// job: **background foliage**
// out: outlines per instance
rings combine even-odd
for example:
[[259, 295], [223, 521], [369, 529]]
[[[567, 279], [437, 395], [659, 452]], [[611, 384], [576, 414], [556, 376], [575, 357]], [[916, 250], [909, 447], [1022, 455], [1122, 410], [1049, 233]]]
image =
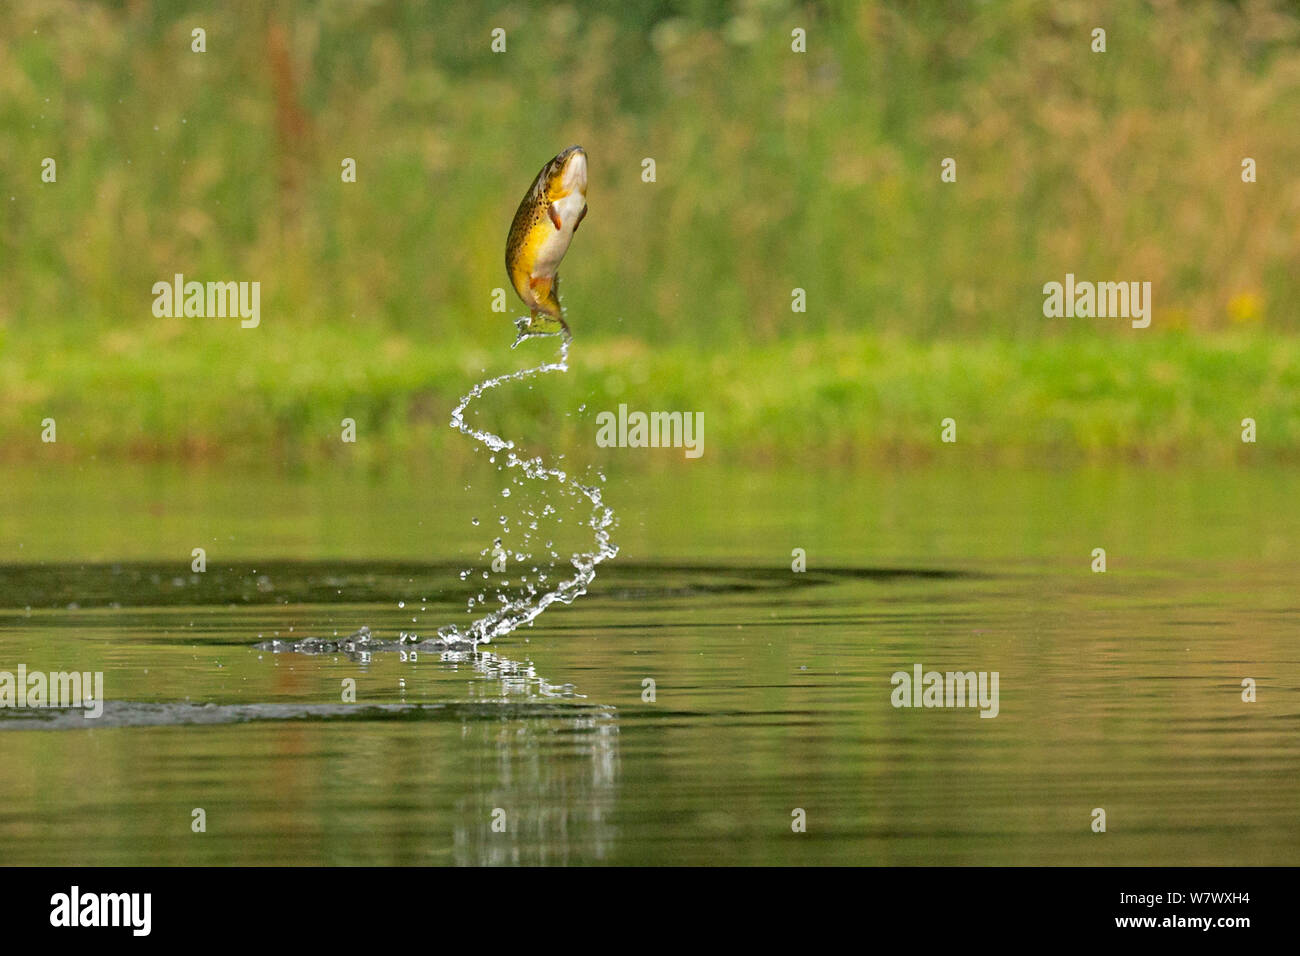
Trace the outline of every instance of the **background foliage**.
[[[1300, 445], [1296, 343], [1300, 327], [1300, 22], [1295, 4], [1136, 2], [789, 3], [784, 0], [641, 0], [586, 4], [358, 2], [295, 3], [6, 0], [0, 21], [0, 456], [80, 453], [34, 445], [40, 418], [56, 414], [83, 451], [140, 456], [337, 455], [337, 421], [348, 414], [387, 439], [377, 456], [444, 442], [448, 406], [483, 370], [507, 368], [511, 316], [490, 311], [510, 216], [537, 168], [563, 146], [580, 141], [592, 155], [591, 211], [563, 267], [565, 305], [578, 335], [574, 385], [592, 407], [704, 408], [740, 455], [851, 449], [929, 454], [942, 416], [979, 424], [963, 436], [1008, 454], [1237, 455], [1235, 424], [1247, 414], [1264, 421], [1266, 453], [1291, 455]], [[1041, 286], [1069, 271], [1083, 279], [1152, 281], [1156, 316], [1145, 333], [1116, 320], [1044, 319]], [[188, 278], [261, 281], [263, 328], [245, 331], [227, 319], [155, 319], [150, 287], [180, 271]], [[571, 436], [585, 427], [571, 395], [524, 397], [504, 412]], [[1242, 156], [1258, 160], [1259, 183], [1240, 182]], [[939, 162], [957, 158], [958, 183], [940, 183]], [[807, 29], [808, 54], [790, 53], [792, 28]], [[490, 29], [507, 29], [507, 53], [489, 52]], [[359, 182], [340, 182], [342, 157], [357, 159]], [[44, 156], [58, 160], [57, 185], [38, 178]], [[1090, 52], [1092, 27], [1107, 29], [1108, 53]], [[790, 312], [792, 288], [808, 290], [808, 313]], [[194, 26], [207, 29], [207, 53], [189, 51]], [[657, 183], [640, 181], [642, 158], [656, 159]]]

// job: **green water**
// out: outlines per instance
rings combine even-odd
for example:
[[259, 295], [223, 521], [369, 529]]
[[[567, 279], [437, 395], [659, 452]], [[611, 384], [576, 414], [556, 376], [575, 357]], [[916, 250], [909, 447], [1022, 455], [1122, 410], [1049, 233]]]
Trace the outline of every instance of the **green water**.
[[[95, 722], [75, 712], [0, 709], [0, 843], [5, 863], [129, 864], [684, 863], [1235, 864], [1300, 862], [1300, 652], [1297, 648], [1300, 477], [1286, 469], [1009, 471], [969, 466], [846, 474], [800, 465], [734, 473], [703, 460], [635, 471], [613, 459], [607, 490], [621, 552], [575, 605], [551, 607], [534, 626], [477, 651], [294, 654], [256, 649], [258, 641], [346, 635], [364, 625], [382, 640], [460, 620], [492, 536], [501, 483], [480, 465], [377, 475], [345, 468], [286, 474], [93, 465], [3, 465], [0, 474], [0, 669], [103, 671], [105, 715]], [[999, 712], [891, 707], [891, 674], [915, 666], [1000, 673]], [[1093, 548], [1106, 548], [1107, 573], [1091, 572]], [[1257, 680], [1257, 702], [1241, 701], [1243, 677]], [[193, 548], [206, 549], [207, 571], [191, 572]], [[1105, 808], [1107, 833], [1092, 832], [1093, 808]], [[807, 571], [791, 571], [793, 549], [806, 550]], [[191, 832], [193, 809], [205, 810], [206, 833]], [[806, 833], [791, 832], [794, 809], [806, 812]], [[356, 704], [341, 699], [347, 678], [356, 681]]]

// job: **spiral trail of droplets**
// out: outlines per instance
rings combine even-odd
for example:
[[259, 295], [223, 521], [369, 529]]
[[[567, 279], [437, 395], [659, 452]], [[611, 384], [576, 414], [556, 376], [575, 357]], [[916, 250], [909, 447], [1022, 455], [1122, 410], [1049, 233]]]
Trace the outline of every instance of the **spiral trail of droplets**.
[[[603, 501], [600, 488], [582, 484], [562, 470], [545, 466], [542, 457], [523, 458], [515, 453], [515, 443], [491, 432], [473, 427], [464, 418], [470, 404], [489, 390], [509, 382], [522, 381], [544, 373], [568, 371], [567, 359], [571, 340], [566, 334], [562, 339], [557, 360], [488, 379], [474, 386], [461, 400], [452, 413], [451, 426], [480, 442], [494, 454], [504, 454], [506, 468], [520, 468], [528, 478], [544, 481], [556, 481], [586, 498], [592, 506], [592, 514], [588, 523], [595, 535], [595, 550], [572, 557], [575, 575], [541, 594], [529, 587], [525, 593], [477, 619], [464, 629], [451, 624], [439, 628], [438, 635], [445, 642], [487, 643], [533, 621], [548, 607], [557, 601], [568, 605], [587, 592], [599, 564], [617, 554], [619, 548], [611, 542], [609, 530], [614, 522], [614, 513]], [[515, 344], [534, 336], [521, 334]]]

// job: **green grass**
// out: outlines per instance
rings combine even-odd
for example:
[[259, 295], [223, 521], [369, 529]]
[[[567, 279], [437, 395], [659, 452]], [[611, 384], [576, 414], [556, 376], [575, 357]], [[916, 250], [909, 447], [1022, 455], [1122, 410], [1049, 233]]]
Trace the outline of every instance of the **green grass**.
[[[510, 437], [534, 439], [540, 447], [593, 459], [596, 412], [617, 409], [704, 411], [706, 455], [741, 462], [869, 463], [968, 455], [1027, 462], [1133, 459], [1150, 461], [1296, 458], [1300, 448], [1300, 338], [1275, 339], [1254, 331], [1206, 335], [1174, 332], [1007, 341], [982, 339], [926, 341], [872, 333], [834, 334], [708, 353], [682, 343], [655, 346], [628, 336], [576, 339], [568, 375], [506, 386], [475, 405], [482, 423]], [[508, 321], [501, 320], [499, 347], [453, 346], [400, 332], [266, 324], [255, 330], [180, 319], [78, 341], [73, 349], [52, 336], [0, 340], [0, 457], [17, 461], [46, 457], [177, 458], [298, 462], [352, 458], [379, 464], [410, 456], [462, 457], [473, 444], [447, 427], [450, 410], [467, 387], [489, 375], [532, 364], [553, 354], [554, 344], [534, 341], [511, 353]], [[647, 451], [623, 457], [643, 464], [681, 461], [681, 452]], [[1240, 442], [1240, 421], [1249, 416], [1258, 422], [1258, 444]], [[957, 422], [957, 445], [939, 442], [940, 422], [949, 416]], [[340, 442], [340, 422], [356, 419], [359, 439], [355, 445]], [[40, 421], [56, 418], [58, 443], [40, 443]]]

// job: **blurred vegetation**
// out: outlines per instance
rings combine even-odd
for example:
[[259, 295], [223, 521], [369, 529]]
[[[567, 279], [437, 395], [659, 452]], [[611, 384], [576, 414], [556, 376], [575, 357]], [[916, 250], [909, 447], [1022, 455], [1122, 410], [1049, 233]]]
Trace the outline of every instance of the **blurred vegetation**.
[[[482, 374], [520, 361], [507, 350], [514, 314], [491, 311], [510, 217], [537, 168], [563, 146], [579, 141], [591, 155], [590, 212], [561, 271], [566, 308], [577, 335], [574, 385], [591, 408], [702, 408], [735, 453], [757, 459], [818, 448], [936, 454], [937, 418], [955, 416], [970, 439], [1015, 456], [1055, 453], [1147, 457], [1214, 452], [1247, 414], [1260, 420], [1262, 453], [1300, 452], [1300, 313], [1300, 17], [1295, 3], [1211, 2], [792, 3], [785, 0], [633, 0], [585, 4], [362, 2], [5, 0], [0, 22], [0, 457], [63, 454], [309, 457], [340, 452], [337, 424], [347, 414], [389, 442], [380, 457], [426, 442], [458, 448], [445, 424], [451, 401]], [[1152, 281], [1155, 310], [1149, 331], [1112, 319], [1044, 319], [1042, 286], [1070, 272], [1082, 279]], [[262, 328], [241, 330], [236, 319], [155, 319], [151, 286], [178, 272], [188, 279], [261, 281]], [[533, 392], [516, 394], [517, 427], [577, 427]], [[38, 445], [40, 418], [60, 417], [60, 450]], [[358, 183], [340, 182], [342, 158], [357, 159]], [[1106, 28], [1108, 53], [1090, 51], [1092, 27]], [[507, 53], [489, 52], [492, 28], [507, 30]], [[45, 156], [58, 160], [58, 183], [39, 180]], [[808, 53], [790, 52], [793, 28], [807, 29]], [[1259, 182], [1240, 181], [1244, 156], [1258, 161]], [[940, 161], [957, 159], [957, 183], [940, 182]], [[207, 53], [190, 52], [192, 28], [207, 30]], [[791, 313], [793, 288], [807, 289], [808, 312]], [[657, 182], [641, 182], [644, 157], [656, 160]]]

